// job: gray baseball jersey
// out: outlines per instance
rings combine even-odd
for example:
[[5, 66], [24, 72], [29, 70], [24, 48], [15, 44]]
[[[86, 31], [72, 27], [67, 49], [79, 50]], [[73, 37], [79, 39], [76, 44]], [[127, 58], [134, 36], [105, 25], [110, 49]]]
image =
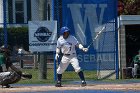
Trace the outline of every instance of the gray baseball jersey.
[[65, 54], [71, 54], [76, 53], [75, 48], [75, 47], [78, 43], [77, 39], [73, 36], [72, 35], [68, 35], [70, 36], [66, 39], [62, 38], [64, 37], [62, 36], [61, 35], [57, 42], [57, 48], [61, 49], [62, 53]]

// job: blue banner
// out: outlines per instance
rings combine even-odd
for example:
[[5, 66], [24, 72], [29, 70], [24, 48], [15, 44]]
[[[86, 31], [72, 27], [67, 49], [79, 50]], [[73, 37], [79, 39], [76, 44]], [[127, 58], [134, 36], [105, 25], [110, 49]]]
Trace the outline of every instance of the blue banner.
[[[117, 0], [63, 0], [62, 4], [63, 6], [63, 12], [62, 10], [63, 16], [63, 26], [66, 26], [70, 28], [72, 34], [77, 38], [80, 43], [84, 45], [84, 47], [89, 47], [89, 51], [86, 53], [82, 52], [82, 51], [77, 49], [78, 58], [81, 66], [84, 69], [93, 70], [97, 69], [99, 63], [100, 65], [100, 69], [107, 69], [105, 70], [111, 69], [115, 69], [116, 53], [116, 40], [115, 33], [117, 21]], [[101, 32], [99, 35], [98, 34], [100, 32]], [[96, 39], [97, 34], [98, 36]]]

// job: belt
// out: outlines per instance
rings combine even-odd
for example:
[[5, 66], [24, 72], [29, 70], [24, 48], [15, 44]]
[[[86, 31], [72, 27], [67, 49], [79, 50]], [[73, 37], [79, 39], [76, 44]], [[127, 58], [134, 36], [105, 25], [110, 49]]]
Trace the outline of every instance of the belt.
[[74, 54], [76, 53], [71, 53], [73, 54], [64, 54], [62, 55], [69, 56]]

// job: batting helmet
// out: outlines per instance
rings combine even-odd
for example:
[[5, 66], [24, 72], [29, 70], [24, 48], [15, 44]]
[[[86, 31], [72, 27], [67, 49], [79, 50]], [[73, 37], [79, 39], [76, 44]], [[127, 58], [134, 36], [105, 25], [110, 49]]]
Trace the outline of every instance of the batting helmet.
[[61, 35], [62, 34], [65, 32], [70, 32], [70, 29], [69, 28], [65, 26], [66, 27], [62, 27], [60, 31]]

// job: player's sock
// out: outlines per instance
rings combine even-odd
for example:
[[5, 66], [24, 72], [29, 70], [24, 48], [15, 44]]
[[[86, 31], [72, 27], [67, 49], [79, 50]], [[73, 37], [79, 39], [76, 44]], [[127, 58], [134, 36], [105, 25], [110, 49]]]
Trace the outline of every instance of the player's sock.
[[60, 81], [61, 83], [62, 75], [63, 74], [57, 74], [57, 81]]
[[85, 80], [84, 76], [83, 71], [80, 71], [78, 74], [81, 80], [81, 81], [85, 81]]
[[81, 80], [81, 85], [82, 87], [86, 86], [86, 84], [84, 76], [83, 71], [80, 71], [78, 74]]
[[61, 82], [62, 74], [57, 74], [57, 83], [54, 85], [57, 87], [62, 87], [61, 84]]

